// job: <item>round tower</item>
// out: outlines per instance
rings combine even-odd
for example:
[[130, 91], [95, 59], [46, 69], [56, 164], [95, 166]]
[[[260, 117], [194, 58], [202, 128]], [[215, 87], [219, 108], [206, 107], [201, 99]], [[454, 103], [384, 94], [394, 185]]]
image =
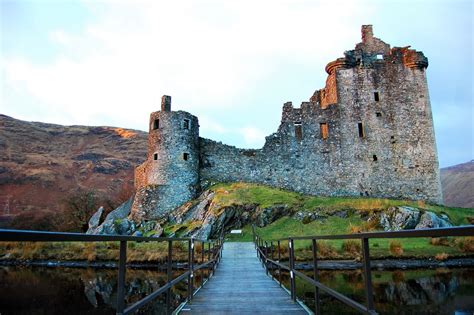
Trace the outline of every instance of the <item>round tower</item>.
[[142, 212], [144, 219], [156, 219], [169, 211], [194, 198], [198, 190], [199, 180], [199, 126], [197, 117], [183, 111], [171, 111], [171, 97], [166, 95], [162, 97], [161, 111], [150, 113], [147, 159], [145, 163], [143, 183], [144, 195], [141, 201], [143, 207]]

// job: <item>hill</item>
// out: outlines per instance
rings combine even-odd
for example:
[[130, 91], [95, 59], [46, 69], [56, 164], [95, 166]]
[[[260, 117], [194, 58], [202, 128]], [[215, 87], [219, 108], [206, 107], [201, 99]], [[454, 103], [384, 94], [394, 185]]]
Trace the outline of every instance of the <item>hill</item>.
[[97, 199], [114, 201], [121, 198], [120, 194], [129, 194], [123, 191], [131, 190], [133, 186], [133, 175], [134, 167], [143, 162], [146, 156], [147, 133], [141, 131], [110, 127], [66, 126], [18, 120], [8, 116], [0, 115], [0, 216], [5, 221], [17, 214], [26, 213], [60, 212], [65, 210], [66, 205], [65, 200], [76, 194], [93, 190]]
[[474, 207], [474, 159], [469, 162], [441, 169], [440, 176], [441, 174], [441, 181], [445, 204], [448, 206], [472, 208]]

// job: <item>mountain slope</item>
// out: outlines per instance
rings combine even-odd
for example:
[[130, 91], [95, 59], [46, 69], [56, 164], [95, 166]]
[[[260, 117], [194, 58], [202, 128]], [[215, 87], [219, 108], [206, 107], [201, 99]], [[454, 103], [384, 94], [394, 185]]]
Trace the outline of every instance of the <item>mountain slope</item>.
[[464, 207], [469, 208], [474, 208], [474, 159], [469, 162], [441, 169], [441, 181], [445, 204], [448, 206]]
[[65, 206], [64, 200], [74, 192], [94, 190], [101, 196], [116, 197], [124, 187], [133, 187], [133, 172], [135, 167], [145, 159], [147, 146], [147, 133], [141, 131], [110, 127], [64, 126], [37, 122], [28, 122], [15, 119], [4, 115], [0, 115], [0, 215], [4, 219], [26, 211], [62, 211]]

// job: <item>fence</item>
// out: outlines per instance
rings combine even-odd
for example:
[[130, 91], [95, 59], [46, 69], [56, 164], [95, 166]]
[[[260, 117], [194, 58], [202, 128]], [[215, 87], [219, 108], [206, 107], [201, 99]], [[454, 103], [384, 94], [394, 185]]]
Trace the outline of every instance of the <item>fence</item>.
[[[123, 315], [132, 313], [150, 302], [161, 294], [166, 293], [167, 314], [171, 312], [170, 306], [171, 290], [173, 286], [186, 279], [188, 280], [187, 297], [190, 301], [195, 293], [194, 282], [194, 273], [199, 270], [209, 269], [212, 274], [221, 260], [223, 239], [222, 234], [219, 239], [210, 241], [188, 238], [166, 238], [140, 237], [116, 235], [92, 235], [77, 233], [65, 233], [34, 231], [8, 230], [0, 229], [0, 241], [21, 242], [19, 241], [38, 242], [101, 242], [116, 241], [120, 242], [118, 272], [117, 299], [117, 314]], [[125, 282], [127, 250], [127, 241], [140, 242], [168, 242], [167, 267], [167, 283], [149, 295], [129, 306], [125, 306]], [[173, 263], [172, 259], [173, 251], [173, 242], [188, 242], [188, 260], [185, 272], [173, 279], [172, 277]], [[196, 266], [195, 247], [196, 242], [201, 244], [201, 263]], [[207, 262], [204, 262], [204, 258], [207, 253]], [[205, 248], [207, 243], [207, 251]]]
[[[290, 292], [292, 300], [296, 302], [296, 276], [307, 282], [315, 287], [315, 294], [316, 314], [321, 314], [320, 305], [319, 289], [340, 301], [357, 310], [363, 313], [370, 314], [377, 314], [374, 305], [370, 262], [369, 239], [399, 238], [437, 237], [460, 236], [474, 236], [474, 226], [466, 226], [447, 228], [428, 229], [420, 230], [409, 230], [390, 232], [373, 232], [342, 235], [333, 235], [292, 237], [270, 241], [263, 240], [257, 233], [253, 225], [253, 234], [258, 256], [264, 265], [268, 275], [270, 267], [277, 267], [280, 276], [278, 280], [281, 286], [281, 270], [283, 269], [288, 271], [290, 275]], [[364, 278], [364, 288], [365, 292], [366, 306], [326, 286], [318, 281], [319, 277], [317, 252], [317, 240], [339, 240], [341, 239], [358, 239], [361, 241], [362, 257], [362, 263]], [[294, 242], [297, 240], [310, 240], [312, 244], [313, 272], [313, 278], [295, 269], [295, 265]], [[288, 241], [289, 259], [288, 265], [281, 263], [281, 241]], [[275, 250], [274, 243], [276, 243], [277, 255], [277, 260], [274, 255]]]

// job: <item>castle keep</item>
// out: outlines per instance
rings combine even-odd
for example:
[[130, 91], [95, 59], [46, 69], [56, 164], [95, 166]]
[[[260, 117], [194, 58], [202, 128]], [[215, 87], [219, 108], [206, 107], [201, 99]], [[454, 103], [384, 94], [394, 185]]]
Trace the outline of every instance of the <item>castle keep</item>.
[[255, 150], [241, 149], [211, 140], [199, 137], [198, 118], [184, 111], [171, 111], [171, 97], [163, 95], [161, 110], [150, 114], [148, 149], [147, 160], [135, 170], [136, 195], [132, 208], [132, 216], [136, 219], [156, 219], [196, 196], [201, 186], [210, 181], [232, 182], [239, 181], [259, 183], [314, 195], [339, 196], [362, 196], [400, 198], [442, 203], [438, 163], [426, 75], [428, 60], [421, 52], [404, 47], [394, 47], [373, 36], [371, 24], [362, 28], [362, 42], [356, 45], [355, 50], [346, 51], [343, 57], [329, 63], [325, 69], [328, 74], [325, 87], [314, 92], [308, 102], [303, 102], [298, 109], [290, 102], [283, 104], [281, 123], [277, 132], [268, 136], [262, 149]]

